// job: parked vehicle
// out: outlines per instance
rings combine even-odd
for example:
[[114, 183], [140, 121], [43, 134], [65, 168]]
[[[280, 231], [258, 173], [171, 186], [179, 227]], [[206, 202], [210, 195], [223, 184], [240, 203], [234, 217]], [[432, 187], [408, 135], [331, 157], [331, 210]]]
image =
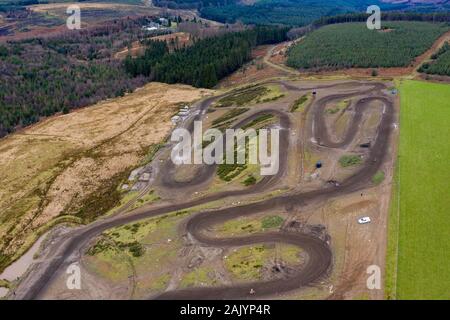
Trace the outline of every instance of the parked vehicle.
[[367, 217], [362, 217], [358, 219], [358, 223], [361, 224], [366, 224], [371, 222], [371, 221], [370, 217], [366, 216]]

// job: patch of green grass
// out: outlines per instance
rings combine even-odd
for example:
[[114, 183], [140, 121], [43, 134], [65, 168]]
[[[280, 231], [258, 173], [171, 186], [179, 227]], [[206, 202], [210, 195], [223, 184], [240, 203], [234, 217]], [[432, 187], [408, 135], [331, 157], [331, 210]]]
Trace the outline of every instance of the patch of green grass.
[[290, 245], [282, 244], [278, 246], [278, 254], [281, 259], [282, 260], [289, 264], [298, 264], [302, 262], [300, 255], [302, 251], [302, 249], [294, 245]]
[[229, 120], [233, 119], [238, 116], [248, 111], [250, 109], [246, 108], [236, 108], [227, 112], [223, 115], [212, 122], [213, 127], [216, 127], [224, 123], [225, 122], [230, 122]]
[[194, 270], [184, 275], [180, 283], [180, 287], [183, 288], [203, 286], [209, 286], [213, 285], [216, 281], [214, 278], [214, 270], [209, 267], [199, 267]]
[[250, 122], [243, 126], [242, 127], [243, 130], [245, 130], [249, 128], [253, 128], [258, 124], [260, 124], [269, 120], [273, 119], [275, 117], [271, 114], [269, 113], [266, 113], [262, 114]]
[[[448, 170], [448, 159], [450, 159], [450, 147], [448, 140], [450, 133], [450, 85], [438, 84], [404, 80], [400, 86], [401, 108], [400, 124], [401, 122], [398, 173], [399, 202], [398, 261], [396, 276], [396, 298], [401, 299], [449, 299], [450, 267], [450, 243], [449, 239], [450, 221], [448, 214], [450, 206], [450, 170]], [[388, 251], [388, 262], [391, 260], [392, 251]], [[392, 266], [388, 264], [388, 272], [392, 274]], [[389, 238], [389, 246], [395, 245]]]
[[257, 179], [252, 175], [248, 175], [248, 176], [243, 182], [244, 185], [247, 186], [254, 185], [257, 181]]
[[235, 143], [235, 147], [234, 158], [234, 163], [226, 163], [226, 155], [224, 155], [224, 159], [223, 163], [217, 166], [217, 174], [221, 180], [228, 182], [233, 180], [234, 178], [238, 176], [247, 169], [249, 165], [248, 162], [248, 148], [249, 144], [247, 142], [245, 145], [245, 163], [238, 163], [238, 151], [239, 145]]
[[399, 183], [398, 176], [399, 168], [398, 158], [397, 161], [394, 175], [390, 201], [389, 214], [389, 219], [387, 235], [387, 240], [388, 240], [386, 252], [385, 291], [385, 298], [388, 300], [396, 299], [397, 279], [398, 253], [398, 244], [399, 212]]
[[112, 248], [112, 245], [110, 241], [107, 240], [109, 239], [104, 238], [100, 238], [102, 239], [97, 240], [97, 242], [86, 251], [87, 254], [93, 256], [103, 252], [107, 250]]
[[263, 103], [277, 100], [280, 98], [284, 97], [284, 95], [281, 91], [281, 90], [280, 86], [276, 85], [269, 85], [271, 86], [267, 86], [268, 92], [266, 92], [266, 94], [261, 97], [258, 97], [255, 102], [258, 103]]
[[143, 255], [145, 251], [145, 247], [140, 243], [136, 241], [125, 245], [124, 247], [128, 248], [129, 252], [131, 253], [133, 257], [139, 257]]
[[260, 85], [240, 90], [233, 94], [228, 95], [222, 98], [216, 103], [215, 107], [228, 107], [235, 106], [239, 107], [252, 104], [258, 103], [262, 103], [277, 100], [285, 95], [281, 92], [280, 86], [277, 85], [259, 86]]
[[167, 286], [171, 278], [171, 274], [170, 273], [166, 273], [161, 275], [152, 281], [151, 287], [149, 289], [156, 291], [160, 291], [164, 290]]
[[[232, 181], [235, 177], [249, 175], [258, 176], [257, 170], [259, 170], [259, 165], [257, 164], [249, 163], [249, 150], [250, 142], [249, 144], [250, 135], [245, 140], [245, 155], [244, 163], [238, 163], [238, 155], [243, 151], [244, 147], [241, 143], [235, 143], [234, 159], [234, 163], [227, 163], [226, 156], [224, 153], [224, 159], [223, 163], [218, 165], [216, 172], [220, 179], [224, 181], [228, 182]], [[255, 130], [257, 135], [259, 134], [259, 130]], [[250, 179], [247, 183], [252, 181], [254, 179]]]
[[347, 167], [357, 165], [362, 163], [362, 159], [360, 156], [356, 155], [343, 155], [339, 160], [340, 165], [343, 167]]
[[269, 217], [264, 217], [262, 220], [262, 228], [266, 229], [273, 228], [281, 226], [284, 220], [282, 217], [278, 216], [267, 216]]
[[334, 114], [348, 107], [348, 106], [350, 102], [348, 99], [344, 99], [344, 100], [339, 101], [334, 108], [327, 108], [325, 112], [329, 114]]
[[158, 201], [162, 198], [153, 190], [150, 190], [149, 192], [142, 197], [138, 199], [132, 208], [134, 209], [135, 208], [141, 207], [142, 205], [147, 204]]
[[243, 217], [225, 222], [225, 223], [215, 228], [215, 232], [222, 236], [236, 235], [243, 234], [247, 234], [264, 231], [280, 227], [284, 220], [281, 216], [269, 216], [268, 217], [258, 218]]
[[0, 279], [0, 287], [9, 288], [10, 288], [10, 282], [6, 280], [2, 279]]
[[241, 218], [235, 219], [225, 222], [222, 226], [217, 227], [217, 234], [225, 236], [233, 235], [238, 234], [247, 234], [257, 232], [262, 230], [261, 221], [256, 219], [252, 219], [245, 217]]
[[148, 151], [145, 156], [142, 162], [142, 165], [144, 165], [152, 161], [157, 152], [164, 146], [164, 143], [156, 143], [158, 144], [153, 144], [149, 147]]
[[385, 175], [383, 171], [378, 171], [372, 178], [372, 182], [375, 184], [379, 184], [384, 180], [385, 176]]
[[116, 282], [126, 281], [128, 277], [131, 272], [129, 263], [125, 257], [123, 253], [115, 248], [111, 247], [97, 253], [95, 256], [86, 256], [86, 265], [89, 270], [95, 273], [100, 276], [108, 279], [109, 281]]
[[348, 107], [350, 103], [350, 100], [348, 99], [342, 99], [344, 100], [339, 101], [337, 105], [337, 107], [341, 108], [339, 109], [344, 109]]
[[[178, 251], [181, 247], [177, 229], [180, 221], [186, 217], [188, 211], [178, 211], [164, 216], [147, 219], [105, 231], [95, 244], [88, 249], [86, 257], [87, 268], [100, 276], [112, 281], [126, 281], [132, 270], [141, 278], [138, 283], [139, 290], [144, 294], [150, 290], [158, 290], [165, 287], [170, 278], [167, 273], [171, 266], [177, 261]], [[149, 282], [145, 279], [154, 279]]]
[[334, 108], [330, 108], [325, 111], [326, 113], [330, 114], [334, 114], [340, 111], [340, 108], [336, 107]]
[[248, 104], [257, 99], [265, 95], [269, 92], [268, 88], [264, 86], [256, 86], [239, 92], [234, 94], [229, 95], [220, 99], [216, 105], [216, 107], [227, 107], [235, 105], [240, 106]]
[[261, 272], [264, 265], [269, 257], [270, 257], [274, 250], [270, 249], [263, 245], [258, 245], [256, 246], [249, 246], [240, 248], [233, 252], [224, 260], [226, 268], [234, 277], [240, 280], [257, 280], [261, 279]]
[[223, 163], [224, 164], [219, 164], [217, 167], [217, 173], [220, 179], [228, 182], [242, 173], [247, 167], [247, 165], [243, 164], [236, 164], [238, 163], [233, 164], [229, 164]]
[[131, 242], [127, 243], [116, 241], [110, 237], [105, 235], [100, 239], [92, 246], [85, 252], [89, 255], [94, 256], [104, 252], [108, 250], [115, 250], [119, 249], [123, 251], [127, 250], [134, 257], [139, 257], [143, 255], [145, 251], [145, 249], [142, 244], [136, 241]]
[[290, 112], [294, 112], [304, 107], [309, 99], [310, 99], [311, 95], [312, 94], [306, 94], [302, 96], [294, 102], [290, 109]]
[[83, 206], [75, 212], [71, 213], [82, 219], [85, 224], [91, 222], [101, 215], [109, 211], [120, 204], [122, 196], [121, 192], [117, 188], [118, 185], [128, 177], [130, 170], [124, 170], [103, 183], [96, 191], [91, 193], [83, 202]]

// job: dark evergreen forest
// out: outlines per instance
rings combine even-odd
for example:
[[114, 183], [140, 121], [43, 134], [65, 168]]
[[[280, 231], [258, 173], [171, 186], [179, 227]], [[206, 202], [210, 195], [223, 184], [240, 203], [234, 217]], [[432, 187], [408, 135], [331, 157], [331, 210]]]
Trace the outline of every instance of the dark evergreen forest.
[[144, 75], [152, 80], [170, 83], [184, 83], [199, 87], [211, 88], [217, 84], [219, 80], [233, 72], [250, 59], [251, 49], [257, 45], [275, 43], [286, 40], [287, 28], [257, 27], [243, 32], [229, 33], [221, 36], [204, 39], [195, 42], [192, 46], [180, 49], [170, 53], [167, 46], [164, 42], [151, 41], [143, 56], [136, 58], [127, 57], [124, 64], [127, 71], [133, 76]]
[[104, 99], [123, 95], [148, 82], [154, 80], [170, 83], [181, 83], [210, 88], [220, 79], [238, 68], [249, 59], [252, 47], [259, 44], [283, 41], [286, 37], [286, 29], [260, 27], [242, 32], [226, 34], [201, 40], [196, 40], [192, 46], [169, 53], [166, 43], [150, 41], [144, 56], [133, 60], [127, 59], [123, 62], [114, 58], [115, 53], [131, 45], [132, 42], [147, 39], [141, 25], [147, 24], [147, 18], [142, 17], [138, 19], [126, 19], [114, 21], [105, 26], [82, 30], [48, 38], [37, 38], [0, 44], [0, 138], [18, 128], [38, 122], [41, 117], [49, 116], [59, 112], [66, 113], [72, 109], [90, 105]]

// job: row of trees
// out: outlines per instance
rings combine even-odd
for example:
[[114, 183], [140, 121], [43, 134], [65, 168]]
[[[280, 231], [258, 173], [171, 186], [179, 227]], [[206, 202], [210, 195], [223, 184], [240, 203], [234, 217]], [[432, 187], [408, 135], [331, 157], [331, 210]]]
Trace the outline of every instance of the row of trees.
[[39, 0], [13, 0], [9, 1], [1, 1], [0, 4], [0, 12], [5, 12], [7, 13], [15, 11], [27, 11], [27, 10], [26, 6], [39, 4]]
[[170, 8], [171, 9], [200, 9], [204, 7], [214, 7], [226, 5], [236, 3], [238, 0], [153, 0], [153, 4], [157, 6]]
[[[417, 21], [438, 23], [441, 22], [450, 22], [450, 12], [419, 13], [417, 12], [383, 11], [381, 14], [381, 21]], [[314, 21], [311, 25], [316, 28], [322, 26], [326, 25], [339, 23], [358, 22], [365, 22], [369, 16], [369, 14], [363, 13], [349, 13], [345, 14], [332, 16], [325, 16], [318, 19]]]
[[220, 79], [233, 72], [250, 59], [251, 49], [256, 45], [280, 42], [286, 40], [287, 28], [257, 27], [253, 29], [241, 32], [231, 33], [196, 41], [192, 46], [169, 52], [167, 45], [163, 42], [152, 41], [147, 48], [143, 56], [136, 58], [127, 57], [124, 62], [125, 69], [133, 76], [142, 75], [154, 80], [169, 83], [184, 83], [199, 87], [211, 88], [216, 85]]

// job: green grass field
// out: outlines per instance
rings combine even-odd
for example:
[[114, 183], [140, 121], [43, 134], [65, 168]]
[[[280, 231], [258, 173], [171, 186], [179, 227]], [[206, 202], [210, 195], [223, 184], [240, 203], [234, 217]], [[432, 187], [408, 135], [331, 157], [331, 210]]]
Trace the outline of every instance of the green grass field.
[[[403, 81], [400, 86], [401, 102], [399, 160], [396, 176], [396, 187], [392, 203], [389, 233], [389, 243], [387, 261], [387, 275], [386, 292], [389, 297], [400, 299], [450, 299], [450, 193], [450, 172], [449, 168], [450, 150], [449, 140], [450, 134], [450, 85], [428, 83], [416, 81]], [[393, 261], [395, 256], [398, 256], [397, 267]], [[398, 250], [393, 250], [398, 242]]]

